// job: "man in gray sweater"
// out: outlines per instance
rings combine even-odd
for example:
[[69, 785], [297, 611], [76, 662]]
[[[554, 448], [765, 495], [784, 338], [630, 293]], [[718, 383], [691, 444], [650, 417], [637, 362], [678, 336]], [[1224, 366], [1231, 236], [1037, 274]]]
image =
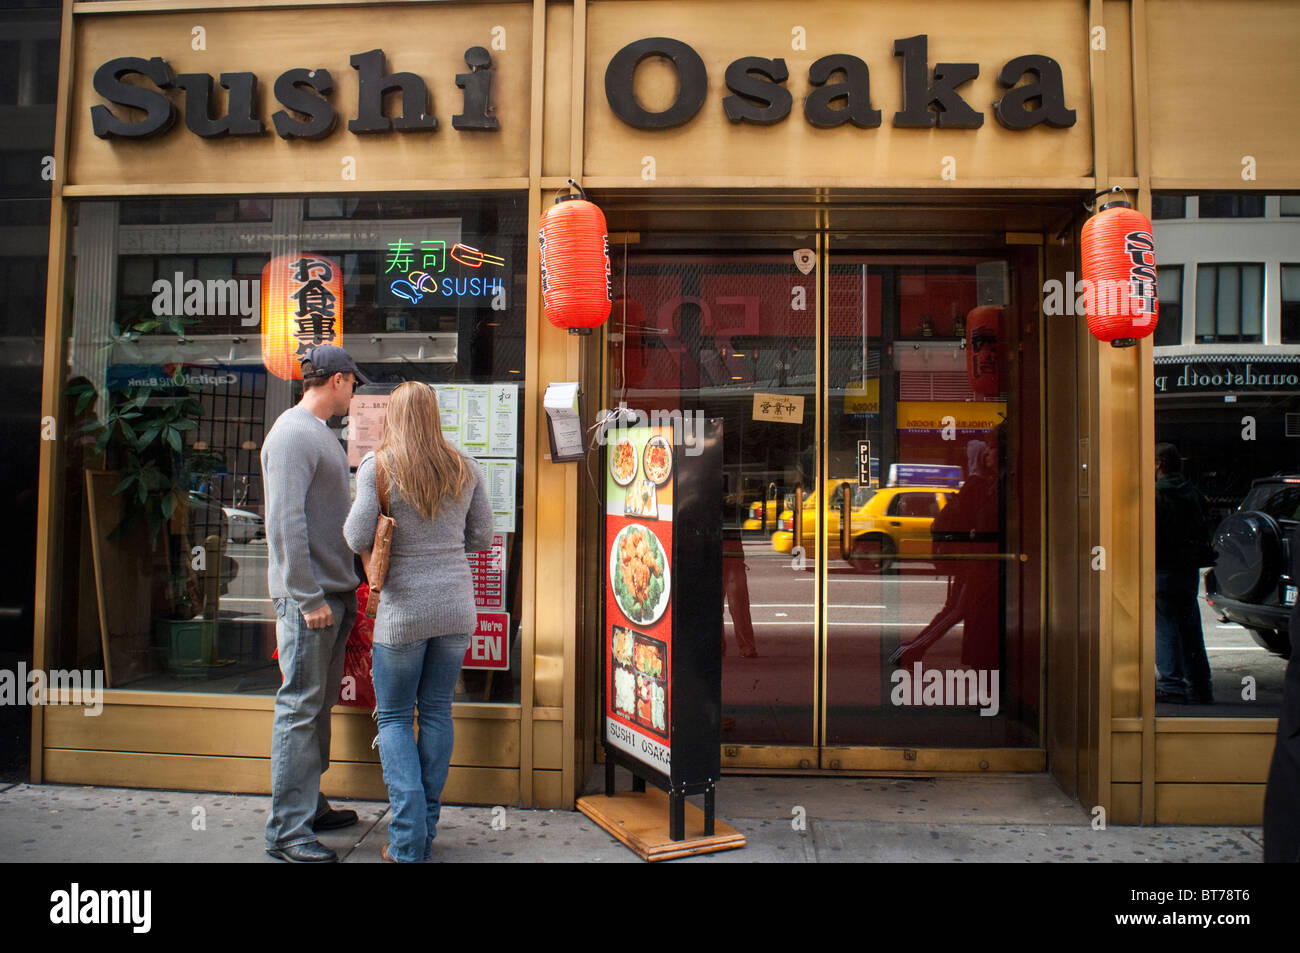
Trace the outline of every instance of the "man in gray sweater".
[[283, 683], [276, 696], [271, 750], [272, 804], [266, 828], [266, 850], [273, 857], [292, 862], [335, 862], [338, 855], [317, 840], [316, 831], [346, 826], [358, 820], [355, 811], [334, 811], [320, 792], [320, 776], [329, 763], [331, 709], [338, 696], [343, 673], [346, 644], [356, 613], [357, 574], [341, 529], [351, 504], [347, 456], [327, 423], [331, 416], [346, 414], [357, 381], [366, 382], [347, 352], [333, 344], [313, 347], [302, 364], [305, 390], [301, 402], [279, 416], [264, 441], [261, 457], [265, 494], [269, 593], [277, 612], [277, 645]]

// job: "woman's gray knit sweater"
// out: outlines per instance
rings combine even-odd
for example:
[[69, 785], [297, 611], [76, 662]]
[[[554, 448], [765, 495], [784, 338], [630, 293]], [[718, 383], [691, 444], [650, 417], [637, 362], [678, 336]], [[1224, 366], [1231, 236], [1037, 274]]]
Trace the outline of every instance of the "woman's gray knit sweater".
[[[477, 623], [470, 567], [465, 553], [489, 549], [492, 541], [492, 515], [483, 473], [476, 461], [466, 456], [473, 480], [460, 499], [445, 498], [431, 521], [425, 519], [404, 499], [389, 476], [390, 515], [397, 522], [392, 534], [389, 566], [374, 627], [374, 642], [387, 645], [409, 644], [434, 636], [474, 632]], [[350, 548], [358, 554], [371, 549], [379, 507], [376, 491], [374, 453], [368, 453], [358, 466], [356, 496], [342, 531]]]

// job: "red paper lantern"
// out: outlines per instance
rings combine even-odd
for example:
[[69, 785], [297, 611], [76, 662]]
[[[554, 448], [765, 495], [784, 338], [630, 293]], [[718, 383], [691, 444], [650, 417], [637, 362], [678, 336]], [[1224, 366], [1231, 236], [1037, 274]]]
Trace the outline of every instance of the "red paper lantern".
[[1154, 238], [1150, 220], [1121, 199], [1103, 204], [1096, 215], [1085, 223], [1082, 230], [1082, 277], [1089, 331], [1099, 340], [1118, 348], [1132, 346], [1155, 330], [1158, 318], [1157, 282]]
[[263, 363], [271, 374], [286, 380], [302, 380], [300, 361], [313, 346], [324, 343], [342, 345], [344, 292], [342, 269], [335, 260], [308, 252], [276, 256], [263, 268], [261, 284], [261, 348]]
[[975, 392], [983, 396], [996, 396], [1001, 394], [1001, 368], [1003, 361], [1002, 321], [1004, 309], [1000, 306], [984, 305], [975, 308], [968, 313], [966, 320], [966, 350], [968, 381]]
[[591, 328], [601, 325], [609, 316], [612, 299], [612, 287], [607, 228], [603, 212], [580, 194], [561, 196], [543, 216], [539, 228], [542, 287], [546, 317], [556, 327], [568, 329], [570, 333], [589, 334]]

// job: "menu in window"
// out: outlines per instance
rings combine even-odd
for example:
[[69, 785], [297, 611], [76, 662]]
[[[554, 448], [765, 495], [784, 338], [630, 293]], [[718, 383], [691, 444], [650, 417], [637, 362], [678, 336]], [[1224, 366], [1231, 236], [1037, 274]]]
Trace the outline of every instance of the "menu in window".
[[489, 386], [491, 424], [488, 455], [492, 457], [514, 457], [516, 453], [518, 422], [518, 389], [516, 385], [506, 384], [495, 384]]
[[[452, 444], [477, 459], [484, 473], [493, 516], [493, 530], [499, 533], [515, 532], [517, 493], [518, 386], [514, 384], [485, 385], [435, 385], [444, 437]], [[378, 450], [390, 394], [354, 395], [350, 404], [347, 435], [349, 465], [355, 469], [367, 452]]]
[[[492, 384], [488, 385], [435, 385], [443, 434], [449, 442], [477, 458], [516, 458], [518, 449], [518, 387], [514, 384]], [[378, 448], [390, 396], [386, 394], [360, 394], [353, 397], [350, 404], [347, 437], [349, 444], [349, 465], [355, 468], [366, 453]]]
[[433, 385], [439, 400], [444, 434], [450, 442], [476, 458], [515, 457], [517, 453], [518, 415], [518, 387], [514, 384], [464, 385]]
[[516, 461], [512, 459], [508, 460], [485, 459], [479, 461], [485, 475], [493, 517], [493, 532], [506, 533], [515, 531], [516, 499]]
[[349, 466], [354, 468], [358, 467], [362, 458], [368, 453], [378, 449], [382, 433], [382, 426], [390, 398], [388, 394], [374, 394], [372, 395], [354, 395], [351, 399], [348, 417], [347, 437]]

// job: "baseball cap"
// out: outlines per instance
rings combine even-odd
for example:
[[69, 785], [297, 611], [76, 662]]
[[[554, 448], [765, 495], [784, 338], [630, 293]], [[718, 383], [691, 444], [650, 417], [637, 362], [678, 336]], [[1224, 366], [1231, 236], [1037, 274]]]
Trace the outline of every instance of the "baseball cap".
[[303, 374], [312, 378], [329, 377], [337, 373], [352, 373], [361, 384], [372, 384], [370, 380], [360, 372], [353, 358], [341, 347], [331, 344], [321, 344], [310, 349], [301, 361], [311, 363], [312, 367], [310, 374]]

